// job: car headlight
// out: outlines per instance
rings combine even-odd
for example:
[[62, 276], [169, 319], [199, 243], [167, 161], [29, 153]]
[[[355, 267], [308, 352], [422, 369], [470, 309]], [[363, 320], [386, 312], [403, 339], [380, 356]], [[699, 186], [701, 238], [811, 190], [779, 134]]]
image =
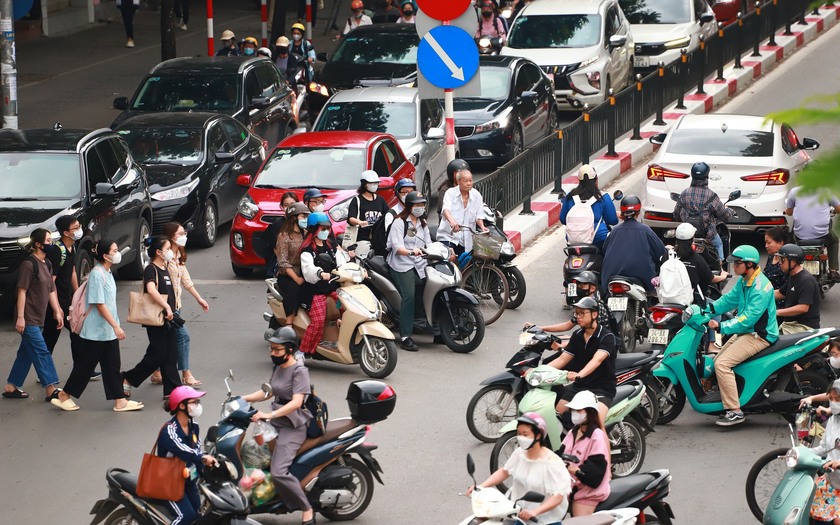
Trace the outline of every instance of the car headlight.
[[352, 199], [352, 197], [331, 207], [329, 211], [329, 215], [333, 222], [339, 222], [346, 221], [349, 216], [349, 205]]
[[329, 97], [329, 91], [327, 87], [321, 84], [314, 82], [310, 82], [308, 86], [309, 91], [320, 95], [325, 97]]
[[584, 68], [596, 62], [599, 58], [598, 56], [594, 56], [580, 63], [579, 66], [575, 69], [579, 69]]
[[799, 459], [799, 453], [796, 447], [788, 450], [784, 457], [787, 468], [794, 468], [798, 465]]
[[504, 111], [494, 119], [488, 122], [476, 126], [474, 133], [481, 133], [498, 129], [503, 129], [507, 127], [510, 114], [512, 110], [512, 106]]
[[590, 85], [596, 89], [601, 90], [601, 75], [600, 71], [593, 71], [585, 74]]
[[256, 204], [250, 195], [246, 194], [240, 201], [238, 207], [238, 213], [247, 219], [253, 219], [257, 214], [259, 210], [258, 206]]
[[186, 184], [165, 190], [157, 192], [151, 195], [151, 198], [158, 201], [164, 201], [178, 199], [187, 197], [197, 186], [201, 179], [197, 178]]
[[686, 47], [690, 43], [691, 39], [688, 35], [684, 37], [680, 38], [669, 41], [664, 44], [665, 49], [672, 49]]
[[511, 256], [515, 254], [515, 249], [513, 245], [513, 244], [508, 241], [506, 241], [502, 244], [500, 253], [503, 255], [507, 256]]

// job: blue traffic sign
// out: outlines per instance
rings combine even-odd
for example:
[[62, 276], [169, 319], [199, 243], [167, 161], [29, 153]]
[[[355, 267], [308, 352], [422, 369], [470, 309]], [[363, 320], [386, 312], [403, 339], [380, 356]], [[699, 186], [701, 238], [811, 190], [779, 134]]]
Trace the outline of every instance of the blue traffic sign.
[[472, 36], [458, 26], [437, 26], [424, 35], [421, 39], [418, 52], [417, 66], [428, 81], [439, 88], [448, 89], [458, 88], [466, 84], [476, 74], [479, 64], [479, 53]]

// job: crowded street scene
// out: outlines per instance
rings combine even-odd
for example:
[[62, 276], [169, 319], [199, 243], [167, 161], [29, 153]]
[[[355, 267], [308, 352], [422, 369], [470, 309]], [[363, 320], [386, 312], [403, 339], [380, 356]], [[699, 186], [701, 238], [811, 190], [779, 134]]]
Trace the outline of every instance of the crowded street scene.
[[469, 525], [840, 524], [840, 297], [840, 251], [835, 216], [840, 210], [840, 122], [838, 114], [840, 7], [803, 0], [205, 0], [99, 0], [91, 3], [0, 0], [3, 124], [0, 135], [0, 367], [6, 374], [0, 407], [0, 522], [127, 525], [458, 524]]

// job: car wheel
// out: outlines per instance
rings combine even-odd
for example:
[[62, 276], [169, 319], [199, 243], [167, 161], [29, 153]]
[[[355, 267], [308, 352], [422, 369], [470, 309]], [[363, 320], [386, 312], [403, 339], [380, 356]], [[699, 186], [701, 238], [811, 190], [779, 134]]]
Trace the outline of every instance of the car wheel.
[[197, 244], [202, 247], [211, 247], [215, 242], [218, 231], [218, 216], [215, 203], [212, 199], [208, 199], [205, 204], [205, 209], [203, 214], [203, 218], [196, 232]]
[[89, 274], [93, 267], [93, 259], [87, 247], [83, 247], [78, 252], [78, 262], [77, 264], [78, 280], [80, 284]]
[[516, 158], [522, 152], [524, 148], [524, 140], [522, 130], [518, 122], [517, 122], [513, 130], [510, 143], [509, 150], [509, 160]]
[[151, 235], [151, 231], [149, 224], [145, 218], [141, 217], [138, 222], [138, 231], [135, 248], [136, 254], [134, 261], [120, 269], [120, 275], [129, 279], [138, 279], [142, 277], [144, 270], [151, 260], [148, 255], [144, 241]]
[[560, 118], [559, 111], [552, 102], [549, 112], [547, 128], [547, 134], [550, 135], [555, 133], [560, 127]]
[[427, 200], [432, 198], [431, 197], [432, 190], [431, 185], [431, 178], [430, 173], [426, 172], [421, 183], [421, 192], [425, 195]]
[[247, 277], [251, 276], [253, 272], [252, 268], [238, 266], [232, 263], [232, 269], [235, 275], [239, 277]]

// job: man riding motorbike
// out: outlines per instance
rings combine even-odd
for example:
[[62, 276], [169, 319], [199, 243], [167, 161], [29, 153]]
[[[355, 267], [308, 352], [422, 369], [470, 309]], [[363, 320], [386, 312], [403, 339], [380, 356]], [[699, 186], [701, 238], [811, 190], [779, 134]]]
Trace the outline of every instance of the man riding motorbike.
[[797, 242], [803, 240], [823, 240], [826, 244], [829, 260], [829, 269], [831, 280], [840, 281], [840, 272], [838, 272], [838, 247], [840, 243], [837, 236], [831, 227], [831, 211], [840, 212], [840, 201], [835, 196], [827, 200], [819, 195], [798, 195], [801, 187], [794, 187], [790, 192], [785, 202], [785, 214], [793, 217], [793, 229]]
[[820, 327], [820, 295], [819, 284], [814, 276], [802, 266], [805, 256], [804, 250], [796, 244], [785, 244], [776, 254], [774, 258], [779, 261], [782, 271], [789, 277], [784, 285], [774, 293], [776, 300], [783, 300], [782, 307], [777, 310], [777, 317], [785, 319], [778, 327], [781, 334], [788, 334], [801, 332]]
[[716, 228], [717, 222], [726, 222], [734, 216], [734, 211], [724, 206], [717, 194], [708, 187], [708, 182], [710, 167], [704, 162], [698, 162], [691, 167], [691, 185], [681, 193], [674, 209], [674, 219], [683, 222], [699, 222], [704, 227], [700, 230], [705, 229], [704, 236], [709, 243], [716, 248], [720, 260], [724, 260], [723, 242]]

